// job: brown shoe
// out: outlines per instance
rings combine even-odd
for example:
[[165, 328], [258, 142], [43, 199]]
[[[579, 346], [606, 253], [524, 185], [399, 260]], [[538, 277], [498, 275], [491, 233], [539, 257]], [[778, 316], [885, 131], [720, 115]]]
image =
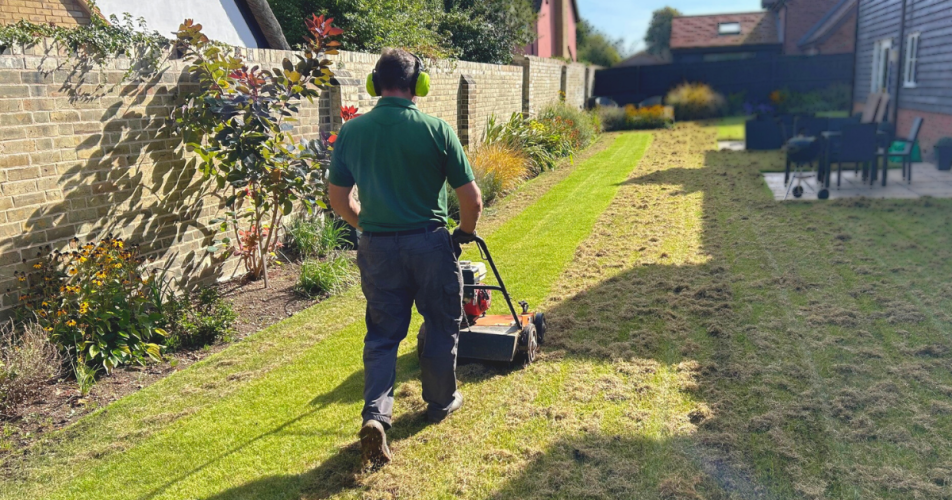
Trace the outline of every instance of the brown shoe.
[[376, 420], [368, 420], [364, 424], [359, 432], [359, 436], [362, 450], [362, 467], [367, 467], [378, 468], [389, 463], [392, 459], [392, 455], [387, 443], [385, 430], [382, 424]]

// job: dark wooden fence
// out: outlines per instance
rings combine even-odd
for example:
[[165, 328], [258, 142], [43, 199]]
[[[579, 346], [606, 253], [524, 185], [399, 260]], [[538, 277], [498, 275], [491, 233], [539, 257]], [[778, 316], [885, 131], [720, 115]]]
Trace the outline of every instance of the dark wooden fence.
[[799, 92], [818, 90], [837, 84], [852, 85], [854, 60], [853, 54], [840, 54], [817, 56], [784, 56], [762, 60], [756, 59], [729, 61], [612, 68], [595, 71], [594, 96], [611, 98], [620, 104], [637, 103], [654, 96], [662, 96], [682, 82], [699, 82], [706, 83], [725, 96], [746, 91], [746, 100], [752, 102], [766, 102], [772, 91], [784, 88]]

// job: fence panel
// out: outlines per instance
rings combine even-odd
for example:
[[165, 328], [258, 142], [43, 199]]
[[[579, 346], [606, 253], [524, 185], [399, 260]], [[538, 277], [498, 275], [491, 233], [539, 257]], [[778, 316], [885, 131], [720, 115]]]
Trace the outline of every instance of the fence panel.
[[752, 101], [766, 101], [773, 90], [784, 88], [800, 92], [823, 89], [835, 84], [851, 85], [853, 76], [854, 54], [839, 54], [815, 56], [784, 56], [768, 59], [695, 63], [681, 63], [650, 66], [611, 68], [595, 71], [594, 95], [611, 98], [620, 104], [637, 103], [653, 96], [662, 96], [681, 82], [697, 82], [706, 83], [725, 96], [746, 91], [746, 99]]

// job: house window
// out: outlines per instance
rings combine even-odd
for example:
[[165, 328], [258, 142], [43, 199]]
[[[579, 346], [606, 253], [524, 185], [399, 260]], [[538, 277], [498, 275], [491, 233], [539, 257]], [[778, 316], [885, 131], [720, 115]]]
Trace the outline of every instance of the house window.
[[885, 92], [888, 88], [889, 64], [891, 52], [892, 39], [883, 39], [874, 44], [872, 68], [871, 86], [870, 88], [871, 92]]
[[917, 66], [917, 62], [919, 47], [920, 33], [913, 33], [907, 37], [904, 71], [904, 86], [908, 88], [916, 87], [918, 81]]
[[718, 23], [718, 35], [737, 35], [741, 33], [741, 24], [738, 22], [729, 22], [725, 23]]

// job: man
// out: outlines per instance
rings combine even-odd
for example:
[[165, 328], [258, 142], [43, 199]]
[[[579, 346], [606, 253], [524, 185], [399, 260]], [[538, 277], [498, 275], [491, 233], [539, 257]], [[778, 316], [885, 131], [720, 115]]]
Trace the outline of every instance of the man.
[[[367, 328], [363, 354], [365, 377], [363, 424], [359, 433], [364, 463], [379, 466], [392, 460], [385, 436], [391, 424], [398, 346], [408, 333], [413, 302], [425, 320], [426, 334], [420, 362], [423, 398], [428, 405], [427, 418], [438, 423], [462, 406], [455, 374], [458, 333], [462, 314], [462, 278], [457, 259], [459, 245], [473, 240], [482, 207], [481, 194], [459, 140], [447, 122], [422, 113], [414, 104], [414, 90], [421, 67], [414, 56], [403, 50], [386, 49], [382, 54], [375, 68], [375, 84], [382, 97], [372, 111], [347, 122], [338, 134], [331, 162], [329, 195], [332, 208], [346, 221], [363, 232], [358, 245], [357, 263], [361, 273], [362, 290], [367, 300], [366, 322]], [[451, 236], [446, 228], [447, 212], [445, 182], [454, 188], [460, 203], [460, 226]], [[352, 195], [356, 184], [359, 202]]]

